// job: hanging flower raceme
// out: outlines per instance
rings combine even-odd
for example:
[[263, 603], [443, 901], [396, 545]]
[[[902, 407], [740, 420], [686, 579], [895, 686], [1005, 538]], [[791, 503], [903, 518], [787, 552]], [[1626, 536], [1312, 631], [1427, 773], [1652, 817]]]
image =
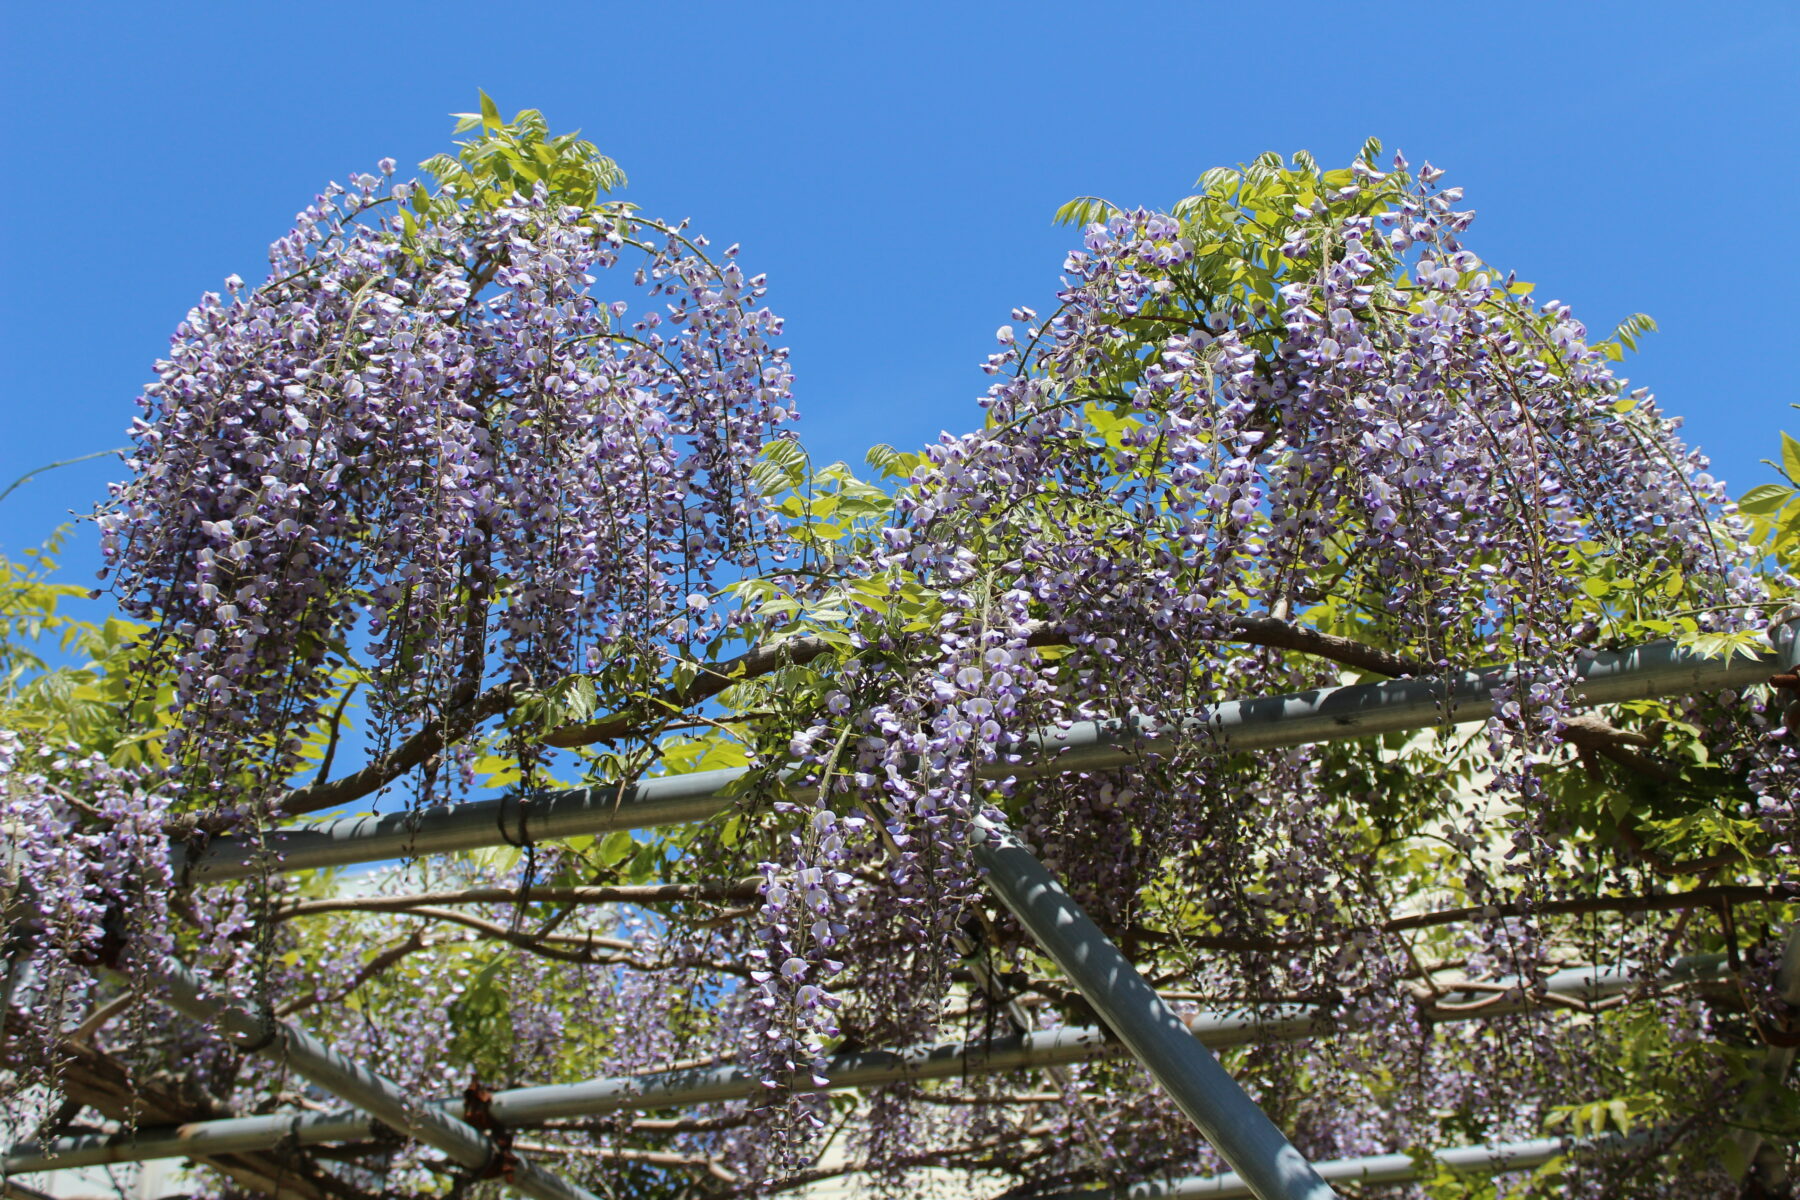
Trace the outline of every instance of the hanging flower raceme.
[[19, 1089], [42, 1081], [64, 1051], [59, 1044], [66, 1019], [99, 993], [95, 971], [102, 967], [135, 979], [143, 969], [159, 969], [170, 944], [168, 903], [173, 874], [164, 822], [170, 811], [170, 796], [136, 770], [113, 767], [102, 758], [73, 747], [52, 746], [0, 729], [0, 833], [7, 849], [0, 870], [0, 909], [5, 921], [4, 1009], [31, 1017], [7, 1034], [14, 1040], [13, 1061], [36, 1069], [9, 1072], [0, 1098], [10, 1102]]
[[[157, 646], [176, 672], [182, 763], [188, 782], [244, 783], [234, 772], [255, 763], [264, 786], [282, 780], [337, 671], [354, 662], [374, 680], [376, 721], [404, 729], [425, 713], [449, 721], [485, 687], [543, 688], [572, 673], [712, 636], [721, 620], [705, 603], [721, 570], [752, 564], [772, 522], [748, 476], [758, 450], [791, 415], [785, 352], [772, 343], [781, 321], [759, 305], [764, 281], [740, 270], [734, 246], [715, 263], [699, 240], [616, 207], [558, 203], [541, 185], [490, 204], [434, 204], [421, 221], [395, 207], [409, 192], [365, 175], [321, 195], [271, 251], [270, 281], [250, 290], [235, 278], [191, 312], [142, 402], [129, 481], [101, 519], [105, 551], [126, 609], [156, 622]], [[598, 280], [626, 276], [612, 290], [636, 300], [603, 298]]]

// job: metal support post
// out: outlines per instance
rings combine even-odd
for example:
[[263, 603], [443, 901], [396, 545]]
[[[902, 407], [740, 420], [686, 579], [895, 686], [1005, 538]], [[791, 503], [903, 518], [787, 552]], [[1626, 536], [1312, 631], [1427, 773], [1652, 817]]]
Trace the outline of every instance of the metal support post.
[[[1768, 1144], [1764, 1134], [1753, 1128], [1741, 1128], [1731, 1137], [1739, 1156], [1735, 1173], [1741, 1181], [1753, 1173], [1770, 1195], [1782, 1194], [1777, 1187], [1787, 1180], [1785, 1156], [1778, 1148]], [[1796, 1047], [1792, 1045], [1772, 1046], [1764, 1053], [1761, 1068], [1751, 1085], [1749, 1096], [1753, 1108], [1763, 1108], [1771, 1096], [1785, 1087], [1796, 1057]], [[1777, 982], [1783, 1001], [1800, 1010], [1800, 922], [1790, 927], [1778, 971]], [[1739, 1114], [1751, 1121], [1756, 1121], [1757, 1113], [1746, 1111]]]
[[1015, 835], [999, 822], [977, 821], [975, 855], [988, 884], [1070, 979], [1098, 1014], [1244, 1180], [1257, 1200], [1335, 1200], [1336, 1194], [1204, 1047], [1191, 1036], [1187, 1027]]
[[379, 1123], [365, 1113], [348, 1112], [327, 1114], [289, 1112], [270, 1116], [227, 1118], [160, 1128], [142, 1127], [114, 1134], [64, 1136], [47, 1142], [15, 1144], [0, 1161], [0, 1177], [167, 1158], [200, 1158], [267, 1150], [282, 1144], [305, 1146], [336, 1143], [349, 1144], [377, 1140]]
[[[1753, 1128], [1743, 1128], [1731, 1138], [1739, 1156], [1736, 1174], [1740, 1180], [1753, 1174], [1770, 1194], [1787, 1179], [1785, 1157], [1778, 1149], [1767, 1144], [1764, 1135]], [[1794, 677], [1800, 670], [1800, 618], [1790, 609], [1770, 630], [1775, 649], [1777, 676], [1786, 676], [1794, 704], [1800, 707], [1800, 688], [1794, 687]], [[1760, 1093], [1776, 1092], [1785, 1086], [1796, 1058], [1795, 1046], [1771, 1046], [1764, 1055], [1759, 1078], [1751, 1086], [1752, 1101]], [[1783, 1001], [1800, 1010], [1800, 922], [1790, 927], [1778, 971], [1777, 984]], [[1747, 1112], [1741, 1115], [1754, 1120], [1754, 1115]]]
[[[479, 1172], [495, 1165], [500, 1150], [483, 1132], [432, 1103], [413, 1103], [396, 1084], [344, 1056], [298, 1028], [269, 1016], [259, 1016], [207, 997], [197, 976], [185, 966], [170, 960], [158, 973], [168, 990], [167, 1004], [198, 1021], [214, 1023], [241, 1049], [281, 1059], [314, 1084], [365, 1111], [383, 1123], [437, 1149], [462, 1166]], [[527, 1162], [511, 1164], [511, 1187], [534, 1200], [599, 1200], [591, 1193]]]

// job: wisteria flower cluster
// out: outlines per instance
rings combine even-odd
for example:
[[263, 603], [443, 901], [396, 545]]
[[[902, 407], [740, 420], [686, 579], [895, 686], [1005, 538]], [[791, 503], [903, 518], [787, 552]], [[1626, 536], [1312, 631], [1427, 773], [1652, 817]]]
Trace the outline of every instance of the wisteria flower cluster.
[[160, 964], [173, 945], [170, 927], [171, 858], [164, 823], [171, 810], [170, 795], [142, 772], [110, 765], [103, 757], [72, 746], [58, 747], [0, 728], [0, 832], [7, 848], [0, 869], [0, 909], [6, 918], [4, 996], [11, 1077], [0, 1084], [0, 1100], [31, 1102], [24, 1089], [51, 1081], [62, 1052], [58, 1044], [63, 1019], [102, 993], [99, 970], [133, 982]]
[[[659, 670], [655, 646], [701, 643], [721, 626], [710, 600], [721, 570], [750, 567], [772, 523], [748, 477], [760, 447], [793, 415], [779, 319], [757, 304], [765, 283], [738, 267], [735, 246], [714, 264], [699, 240], [615, 206], [583, 207], [554, 199], [542, 184], [491, 206], [435, 206], [422, 223], [401, 207], [413, 187], [363, 175], [320, 196], [271, 249], [271, 280], [253, 289], [234, 277], [188, 315], [144, 400], [128, 482], [101, 518], [105, 550], [126, 610], [153, 620], [178, 684], [180, 779], [186, 787], [244, 786], [248, 766], [278, 785], [295, 765], [298, 739], [351, 670], [370, 678], [376, 727], [451, 720], [487, 686], [546, 689], [570, 674], [640, 657]], [[600, 275], [621, 275], [642, 306], [596, 295]]]

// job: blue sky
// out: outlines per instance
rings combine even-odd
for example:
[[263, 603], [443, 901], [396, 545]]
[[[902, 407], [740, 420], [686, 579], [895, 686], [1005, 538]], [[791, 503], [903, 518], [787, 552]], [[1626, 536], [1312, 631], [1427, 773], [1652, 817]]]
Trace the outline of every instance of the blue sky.
[[[885, 441], [905, 447], [978, 422], [979, 363], [1015, 303], [1045, 308], [1075, 231], [1051, 226], [1055, 207], [1081, 192], [1152, 206], [1172, 203], [1204, 168], [1302, 148], [1341, 165], [1369, 134], [1447, 168], [1479, 213], [1471, 247], [1570, 304], [1597, 332], [1642, 309], [1663, 325], [1628, 371], [1678, 413], [1738, 491], [1764, 479], [1777, 428], [1800, 429], [1790, 369], [1800, 317], [1795, 197], [1800, 178], [1800, 5], [1633, 4], [739, 4], [29, 4], [5, 0], [0, 65], [10, 173], [0, 197], [0, 485], [48, 461], [120, 444], [137, 392], [187, 307], [231, 272], [259, 279], [266, 246], [322, 184], [392, 155], [407, 165], [449, 145], [451, 111], [470, 109], [481, 86], [505, 108], [540, 107], [557, 130], [580, 126], [632, 175], [628, 197], [659, 217], [684, 217], [772, 278], [771, 304], [788, 318], [806, 441], [824, 461]], [[118, 464], [98, 461], [41, 476], [0, 504], [0, 549], [16, 551], [99, 498]], [[79, 537], [70, 561], [85, 574], [95, 563], [92, 537]]]

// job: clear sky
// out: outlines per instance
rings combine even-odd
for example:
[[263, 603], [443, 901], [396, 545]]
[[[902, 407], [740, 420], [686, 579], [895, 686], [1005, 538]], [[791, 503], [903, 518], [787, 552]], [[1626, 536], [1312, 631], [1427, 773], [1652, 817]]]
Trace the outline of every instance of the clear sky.
[[[540, 107], [557, 131], [579, 126], [631, 174], [627, 196], [658, 217], [683, 217], [772, 279], [771, 305], [788, 318], [806, 441], [820, 458], [854, 458], [875, 441], [908, 446], [978, 422], [979, 363], [1013, 304], [1046, 308], [1075, 231], [1051, 226], [1052, 211], [1076, 193], [1158, 207], [1183, 196], [1203, 168], [1303, 148], [1341, 166], [1370, 134], [1448, 169], [1479, 215], [1470, 246], [1573, 306], [1598, 334], [1640, 309], [1663, 325], [1628, 372], [1679, 413], [1737, 491], [1763, 480], [1779, 427], [1800, 431], [1792, 373], [1800, 316], [1795, 196], [1800, 178], [1800, 6], [1793, 3], [1154, 3], [658, 4], [566, 3], [0, 3], [0, 84], [9, 178], [0, 193], [0, 486], [42, 463], [120, 444], [137, 392], [188, 306], [232, 272], [260, 279], [267, 245], [321, 186], [391, 155], [408, 165], [449, 146], [451, 111], [471, 109], [481, 86], [506, 109]], [[100, 497], [119, 465], [103, 460], [41, 476], [0, 504], [0, 549], [15, 552]], [[96, 561], [87, 535], [70, 558], [85, 574]]]

